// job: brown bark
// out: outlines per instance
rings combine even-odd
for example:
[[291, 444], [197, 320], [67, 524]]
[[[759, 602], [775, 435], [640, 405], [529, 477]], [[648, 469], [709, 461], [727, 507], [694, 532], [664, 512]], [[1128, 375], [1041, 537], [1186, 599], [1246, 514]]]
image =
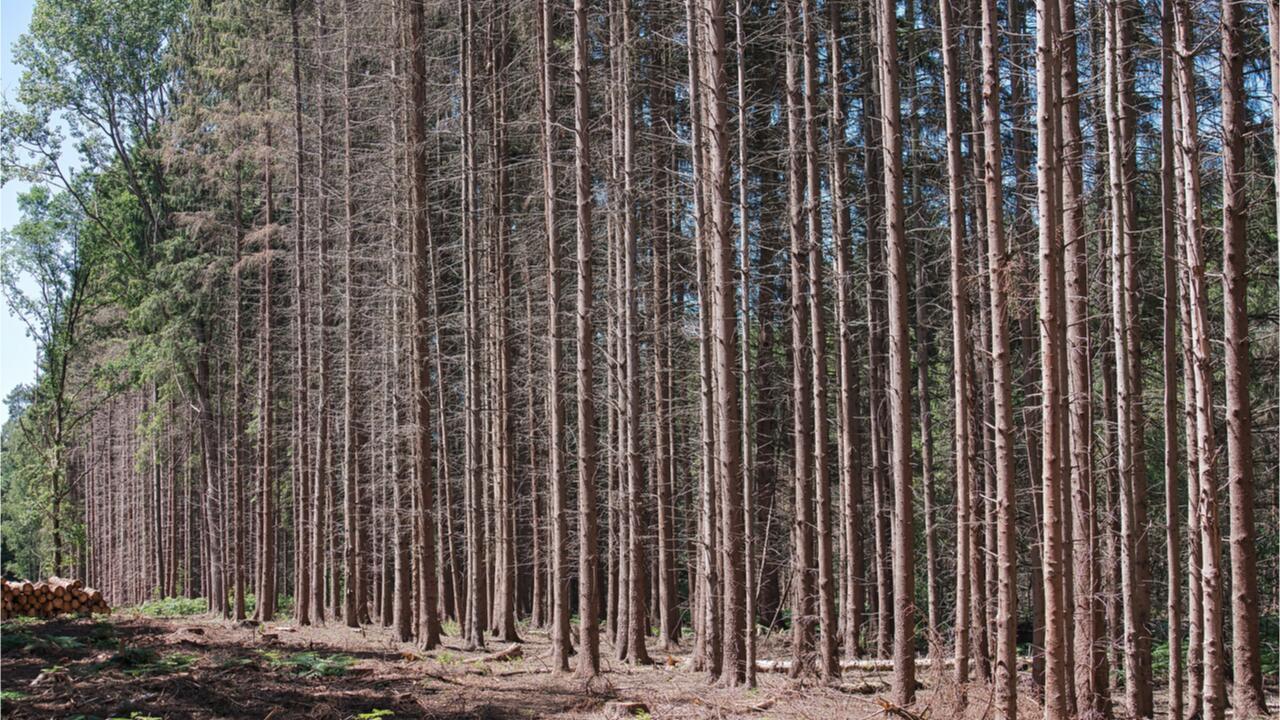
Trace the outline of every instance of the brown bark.
[[1175, 330], [1177, 320], [1177, 236], [1175, 218], [1178, 210], [1174, 185], [1174, 167], [1172, 3], [1164, 0], [1161, 6], [1161, 224], [1163, 263], [1162, 349], [1163, 457], [1166, 534], [1166, 567], [1168, 639], [1169, 647], [1180, 649], [1170, 653], [1168, 677], [1168, 709], [1170, 718], [1183, 718], [1183, 668], [1181, 616], [1181, 551], [1178, 514], [1178, 424], [1176, 358], [1180, 353]]
[[[411, 226], [413, 374], [416, 379], [414, 386], [414, 473], [417, 483], [417, 505], [419, 536], [417, 551], [420, 565], [419, 583], [420, 643], [426, 650], [436, 647], [440, 644], [440, 624], [437, 612], [435, 498], [431, 429], [430, 305], [432, 288], [430, 267], [431, 251], [430, 245], [431, 223], [428, 183], [427, 132], [426, 122], [427, 56], [423, 40], [425, 29], [425, 11], [421, 0], [408, 0], [409, 86], [409, 107], [408, 140], [410, 148], [409, 174], [412, 218]], [[397, 614], [397, 624], [404, 640], [407, 608], [400, 608]]]
[[818, 89], [817, 45], [814, 24], [815, 7], [811, 0], [802, 0], [803, 72], [804, 94], [803, 117], [804, 128], [807, 240], [808, 300], [809, 304], [811, 376], [813, 423], [813, 461], [817, 543], [817, 580], [820, 636], [820, 674], [825, 678], [838, 676], [840, 672], [837, 650], [838, 638], [835, 577], [833, 565], [831, 503], [828, 453], [828, 441], [826, 335], [823, 296], [823, 232], [821, 215], [822, 193], [819, 164], [817, 119]]
[[704, 31], [700, 35], [706, 72], [704, 113], [706, 117], [707, 161], [704, 167], [708, 210], [707, 249], [712, 271], [713, 300], [711, 304], [713, 325], [716, 410], [716, 481], [721, 502], [721, 561], [723, 569], [723, 644], [720, 683], [727, 686], [738, 686], [745, 682], [744, 595], [742, 488], [740, 482], [741, 448], [736, 345], [735, 283], [733, 277], [730, 195], [730, 151], [728, 141], [727, 83], [724, 63], [725, 37], [723, 0], [704, 0], [701, 17]]
[[359, 481], [357, 477], [361, 434], [356, 426], [358, 421], [353, 356], [354, 333], [353, 314], [353, 266], [354, 242], [352, 178], [353, 171], [351, 98], [353, 77], [351, 28], [353, 12], [351, 0], [343, 0], [343, 90], [342, 97], [343, 131], [344, 275], [343, 311], [345, 340], [344, 345], [345, 358], [343, 383], [344, 401], [344, 459], [343, 463], [344, 495], [343, 513], [345, 530], [343, 557], [344, 572], [343, 617], [347, 627], [359, 627], [364, 611], [360, 607], [363, 567], [357, 536], [360, 527], [358, 493]]
[[738, 370], [741, 380], [741, 421], [743, 522], [744, 590], [743, 610], [745, 625], [744, 660], [744, 682], [749, 687], [756, 686], [756, 574], [753, 566], [755, 554], [755, 518], [754, 461], [751, 380], [751, 301], [750, 297], [751, 259], [748, 225], [747, 103], [745, 75], [745, 33], [743, 27], [743, 0], [736, 0], [734, 5], [737, 95], [737, 147], [738, 175], [737, 190], [739, 259], [740, 305], [743, 327]]
[[788, 190], [788, 229], [790, 237], [790, 295], [793, 425], [794, 501], [792, 535], [793, 577], [791, 581], [793, 678], [809, 669], [813, 641], [815, 540], [812, 492], [812, 426], [813, 418], [811, 385], [812, 375], [807, 361], [811, 352], [809, 308], [805, 299], [809, 291], [805, 259], [808, 253], [805, 232], [804, 195], [806, 174], [801, 163], [801, 83], [800, 54], [795, 47], [797, 29], [795, 2], [786, 2], [786, 63]]
[[841, 492], [840, 518], [843, 541], [842, 613], [841, 621], [845, 654], [849, 656], [859, 655], [863, 620], [864, 592], [863, 548], [860, 529], [862, 506], [863, 471], [855, 410], [857, 359], [853, 344], [853, 321], [851, 265], [852, 259], [851, 221], [845, 194], [848, 182], [847, 155], [843, 132], [848, 123], [848, 109], [842, 97], [842, 84], [846, 82], [841, 51], [841, 4], [833, 2], [829, 4], [830, 22], [829, 56], [831, 60], [831, 116], [828, 130], [830, 143], [832, 221], [836, 258], [836, 294], [835, 311], [838, 339], [837, 449]]
[[295, 566], [297, 574], [295, 608], [300, 625], [310, 625], [312, 613], [312, 562], [309, 528], [315, 518], [309, 517], [311, 488], [307, 473], [310, 467], [310, 428], [308, 323], [309, 318], [305, 260], [307, 253], [306, 217], [307, 213], [304, 173], [305, 165], [305, 137], [303, 131], [303, 111], [301, 65], [300, 12], [297, 0], [289, 0], [292, 56], [294, 156], [293, 257], [296, 355], [294, 401], [295, 406], [294, 471], [294, 486], [300, 490], [294, 515], [298, 528]]
[[1230, 529], [1232, 644], [1233, 712], [1236, 717], [1249, 718], [1267, 715], [1262, 685], [1259, 624], [1260, 606], [1256, 552], [1257, 546], [1254, 505], [1252, 402], [1250, 396], [1250, 352], [1247, 292], [1248, 257], [1247, 248], [1247, 170], [1245, 160], [1245, 135], [1248, 121], [1245, 110], [1243, 12], [1238, 2], [1223, 0], [1221, 8], [1222, 125], [1223, 139], [1223, 275], [1227, 452]]
[[1013, 428], [1008, 329], [1008, 259], [1005, 248], [1001, 168], [999, 72], [997, 12], [994, 0], [983, 0], [982, 5], [984, 175], [987, 224], [990, 322], [993, 377], [996, 492], [995, 496], [996, 560], [998, 577], [995, 652], [996, 710], [1003, 720], [1016, 720], [1017, 712], [1015, 640], [1015, 625], [1017, 615], [1014, 534]]
[[962, 160], [958, 66], [954, 15], [951, 0], [938, 0], [944, 80], [944, 101], [946, 134], [950, 277], [950, 301], [952, 317], [952, 337], [954, 445], [953, 465], [955, 474], [956, 530], [955, 644], [954, 648], [956, 681], [962, 684], [968, 681], [971, 639], [970, 618], [971, 527], [973, 523], [971, 502], [972, 482], [969, 388], [970, 384], [969, 301], [965, 278], [964, 243], [965, 239], [964, 176]]
[[1105, 713], [1106, 655], [1102, 643], [1102, 611], [1098, 597], [1101, 590], [1096, 502], [1093, 471], [1092, 390], [1088, 312], [1088, 254], [1084, 224], [1083, 143], [1081, 132], [1075, 3], [1066, 0], [1060, 3], [1061, 52], [1062, 154], [1062, 199], [1064, 263], [1066, 298], [1069, 458], [1072, 526], [1075, 536], [1072, 554], [1075, 623], [1073, 680], [1079, 712]]
[[[715, 475], [716, 459], [713, 362], [711, 312], [699, 312], [699, 438], [701, 458], [699, 465], [699, 505], [697, 517], [698, 554], [696, 565], [697, 600], [694, 604], [695, 630], [694, 667], [706, 670], [713, 680], [720, 676], [722, 657], [720, 604], [712, 601], [720, 593], [719, 552], [719, 535], [716, 531], [717, 503]], [[689, 122], [691, 126], [691, 163], [693, 170], [693, 193], [695, 273], [698, 303], [709, 307], [713, 301], [709, 275], [707, 245], [708, 201], [705, 184], [699, 181], [703, 176], [706, 162], [703, 78], [705, 73], [700, 36], [704, 32], [701, 8], [694, 0], [685, 0], [689, 82]]]
[[889, 412], [892, 438], [891, 469], [894, 490], [892, 531], [893, 545], [893, 590], [896, 601], [894, 610], [893, 691], [895, 701], [900, 705], [910, 705], [915, 699], [914, 607], [913, 488], [911, 456], [912, 440], [910, 398], [910, 351], [906, 310], [908, 290], [906, 263], [905, 207], [903, 193], [902, 137], [898, 64], [896, 6], [894, 0], [882, 0], [878, 19], [878, 51], [880, 86], [883, 99], [881, 106], [883, 166], [886, 201], [885, 217], [888, 278], [889, 359]]
[[1045, 720], [1064, 720], [1070, 712], [1066, 677], [1068, 608], [1065, 595], [1066, 577], [1064, 533], [1066, 510], [1063, 506], [1062, 390], [1059, 381], [1064, 354], [1060, 329], [1061, 317], [1059, 291], [1062, 280], [1061, 248], [1058, 234], [1060, 223], [1056, 183], [1057, 164], [1055, 136], [1058, 117], [1056, 101], [1057, 79], [1057, 0], [1036, 0], [1036, 58], [1037, 194], [1039, 250], [1039, 292], [1041, 381], [1043, 534], [1042, 543], [1045, 616]]
[[462, 192], [463, 240], [465, 420], [464, 436], [465, 452], [464, 502], [467, 538], [466, 646], [473, 649], [484, 647], [489, 614], [486, 520], [484, 513], [484, 459], [482, 433], [482, 363], [480, 341], [480, 258], [476, 202], [475, 111], [475, 35], [473, 6], [464, 0], [459, 7], [463, 27], [459, 46], [462, 87], [462, 122], [463, 188]]
[[[317, 365], [317, 417], [315, 462], [311, 500], [311, 553], [314, 569], [312, 576], [312, 612], [315, 622], [323, 624], [326, 614], [325, 550], [326, 540], [332, 537], [332, 527], [325, 509], [327, 490], [331, 482], [329, 405], [330, 399], [330, 363], [327, 345], [326, 332], [330, 324], [328, 296], [328, 266], [326, 253], [328, 238], [328, 208], [327, 193], [328, 171], [328, 102], [323, 88], [324, 72], [319, 72], [317, 80], [317, 132], [319, 148], [317, 154], [317, 260], [317, 289], [319, 325], [316, 335]], [[317, 37], [326, 37], [327, 30], [324, 0], [316, 0]]]
[[1220, 720], [1224, 717], [1226, 700], [1221, 597], [1221, 541], [1219, 531], [1215, 469], [1217, 452], [1214, 430], [1209, 344], [1207, 324], [1207, 297], [1200, 184], [1200, 149], [1195, 91], [1196, 82], [1191, 32], [1191, 11], [1188, 2], [1180, 1], [1175, 4], [1175, 65], [1177, 69], [1177, 140], [1179, 164], [1182, 171], [1181, 193], [1183, 198], [1182, 260], [1184, 267], [1189, 326], [1195, 422], [1195, 497], [1188, 514], [1196, 523], [1188, 532], [1198, 536], [1199, 563], [1191, 562], [1191, 587], [1197, 586], [1195, 571], [1199, 570], [1199, 609], [1194, 602], [1190, 607], [1192, 618], [1199, 614], [1198, 635], [1192, 634], [1191, 643], [1199, 639], [1200, 651], [1189, 664], [1189, 676], [1201, 675], [1197, 712], [1207, 720]]
[[570, 604], [568, 594], [568, 512], [563, 463], [564, 403], [560, 388], [563, 350], [560, 335], [560, 237], [556, 226], [557, 216], [555, 149], [557, 136], [555, 76], [552, 62], [554, 17], [551, 0], [540, 0], [540, 52], [539, 59], [542, 103], [543, 197], [544, 228], [548, 245], [547, 258], [548, 404], [549, 414], [547, 478], [551, 497], [552, 542], [551, 622], [552, 662], [557, 671], [568, 671], [572, 643], [570, 633]]
[[641, 460], [640, 372], [636, 254], [636, 222], [634, 178], [634, 115], [632, 107], [630, 14], [625, 7], [621, 9], [621, 82], [619, 88], [621, 98], [622, 148], [622, 218], [623, 308], [623, 337], [625, 349], [625, 457], [628, 515], [626, 522], [628, 621], [627, 630], [628, 660], [633, 664], [647, 664], [651, 662], [644, 643], [648, 627], [645, 602], [647, 561], [642, 536], [647, 526], [642, 509], [644, 471]]
[[592, 271], [590, 130], [589, 126], [588, 39], [586, 0], [574, 0], [574, 60], [574, 111], [577, 268], [578, 279], [576, 300], [579, 518], [579, 659], [577, 674], [582, 677], [592, 677], [600, 673], [599, 650], [598, 606], [596, 493], [595, 489], [596, 437], [593, 389]]
[[[274, 619], [276, 599], [276, 565], [274, 434], [274, 375], [272, 330], [272, 240], [276, 229], [274, 225], [274, 196], [272, 162], [269, 158], [264, 164], [264, 216], [261, 231], [263, 245], [260, 263], [260, 302], [259, 415], [259, 515], [257, 601], [255, 611], [256, 619], [265, 622]], [[268, 122], [265, 129], [267, 157], [273, 157], [272, 125]], [[270, 91], [266, 100], [270, 104]]]

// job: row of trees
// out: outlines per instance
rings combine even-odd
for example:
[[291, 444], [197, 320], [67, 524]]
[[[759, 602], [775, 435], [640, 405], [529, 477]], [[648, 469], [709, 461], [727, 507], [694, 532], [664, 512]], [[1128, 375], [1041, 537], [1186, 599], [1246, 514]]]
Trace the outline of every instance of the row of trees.
[[[994, 682], [999, 714], [1016, 716], [1018, 646], [1027, 644], [1047, 717], [1154, 713], [1155, 646], [1167, 643], [1171, 715], [1263, 715], [1261, 617], [1276, 610], [1277, 316], [1276, 188], [1259, 177], [1275, 166], [1274, 105], [1261, 102], [1280, 53], [1273, 0], [1268, 43], [1254, 6], [1192, 2], [835, 0], [539, 3], [313, 0], [281, 3], [41, 0], [16, 56], [27, 71], [3, 122], [6, 175], [40, 183], [4, 244], [10, 306], [29, 320], [42, 354], [37, 385], [13, 397], [5, 448], [5, 529], [23, 572], [76, 570], [117, 605], [167, 595], [203, 596], [223, 615], [389, 625], [400, 640], [435, 647], [446, 627], [474, 648], [536, 626], [550, 632], [555, 669], [597, 675], [602, 644], [628, 663], [691, 641], [693, 666], [727, 685], [754, 684], [759, 627], [789, 632], [791, 674], [836, 677], [843, 657], [893, 656], [896, 701], [913, 702], [917, 654], [953, 652], [956, 679]], [[79, 143], [80, 169], [60, 163], [63, 130]]]

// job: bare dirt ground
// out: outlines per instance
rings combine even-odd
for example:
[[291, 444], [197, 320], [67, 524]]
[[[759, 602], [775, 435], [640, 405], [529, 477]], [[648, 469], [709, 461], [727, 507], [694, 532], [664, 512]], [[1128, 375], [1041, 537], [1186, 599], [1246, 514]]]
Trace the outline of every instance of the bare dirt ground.
[[[524, 628], [519, 660], [483, 660], [484, 652], [465, 652], [458, 637], [445, 637], [445, 647], [425, 653], [412, 645], [395, 642], [385, 628], [350, 629], [340, 626], [300, 627], [280, 622], [252, 628], [209, 617], [155, 619], [124, 613], [109, 617], [4, 624], [0, 676], [4, 718], [200, 718], [355, 718], [596, 718], [614, 713], [616, 702], [643, 702], [638, 718], [801, 718], [871, 720], [983, 720], [994, 716], [987, 689], [976, 686], [965, 688], [966, 702], [960, 707], [960, 690], [945, 673], [922, 667], [917, 705], [888, 713], [878, 702], [890, 696], [884, 671], [847, 670], [836, 684], [788, 679], [785, 674], [760, 674], [757, 689], [717, 689], [704, 674], [683, 669], [688, 647], [670, 654], [652, 650], [656, 665], [636, 668], [612, 660], [612, 648], [602, 645], [604, 673], [591, 682], [549, 672], [547, 634]], [[1038, 705], [1027, 697], [1024, 717], [1038, 717]], [[761, 657], [773, 657], [768, 640], [761, 646]], [[490, 642], [489, 653], [507, 648], [505, 643]]]

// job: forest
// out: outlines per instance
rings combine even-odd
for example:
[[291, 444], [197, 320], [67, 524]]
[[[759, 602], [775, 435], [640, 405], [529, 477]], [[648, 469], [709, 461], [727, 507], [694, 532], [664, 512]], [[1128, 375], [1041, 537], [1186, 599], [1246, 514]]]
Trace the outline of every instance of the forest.
[[[132, 717], [323, 717], [374, 717], [318, 680], [288, 688], [289, 651], [331, 642], [374, 674], [399, 672], [386, 716], [898, 717], [1216, 720], [1275, 716], [1280, 668], [1280, 171], [1280, 0], [36, 0], [0, 110], [0, 182], [21, 188], [17, 212], [0, 231], [0, 290], [38, 352], [35, 379], [11, 391], [0, 457], [5, 578], [78, 578], [114, 609], [108, 619], [5, 623], [3, 634], [168, 633], [205, 654], [218, 642], [258, 645], [264, 675], [201, 655], [191, 667], [252, 688], [191, 707], [145, 705], [181, 691], [152, 664], [62, 671], [72, 682], [50, 688], [33, 645], [4, 644], [5, 716], [48, 717], [93, 705]], [[177, 618], [151, 618], [156, 605], [190, 608]]]

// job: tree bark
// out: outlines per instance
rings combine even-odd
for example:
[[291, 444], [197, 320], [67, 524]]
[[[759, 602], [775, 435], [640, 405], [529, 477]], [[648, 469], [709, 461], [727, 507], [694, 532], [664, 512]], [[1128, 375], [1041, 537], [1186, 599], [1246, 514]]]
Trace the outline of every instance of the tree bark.
[[568, 672], [572, 644], [570, 633], [570, 604], [568, 594], [568, 512], [563, 463], [564, 403], [560, 388], [563, 352], [560, 327], [560, 239], [557, 227], [557, 214], [555, 153], [557, 133], [555, 76], [552, 62], [554, 17], [551, 0], [540, 0], [540, 48], [539, 63], [541, 72], [544, 228], [547, 238], [547, 284], [548, 306], [547, 312], [549, 429], [548, 434], [548, 485], [551, 495], [552, 543], [551, 621], [552, 663], [557, 671]]
[[1166, 534], [1166, 560], [1168, 644], [1178, 652], [1170, 652], [1168, 676], [1168, 711], [1171, 718], [1183, 718], [1183, 668], [1181, 616], [1181, 551], [1178, 522], [1178, 426], [1176, 358], [1179, 352], [1175, 328], [1177, 321], [1177, 236], [1175, 220], [1178, 211], [1174, 185], [1174, 166], [1172, 8], [1170, 0], [1161, 3], [1161, 229], [1163, 260], [1162, 353], [1163, 457]]
[[987, 223], [989, 285], [995, 426], [995, 451], [996, 493], [995, 497], [996, 559], [998, 576], [995, 657], [996, 705], [998, 715], [1005, 720], [1017, 720], [1015, 636], [1017, 611], [1014, 535], [1014, 496], [1012, 404], [1008, 330], [1008, 259], [1005, 246], [1001, 171], [999, 45], [996, 3], [992, 0], [982, 0], [983, 96], [984, 175]]
[[736, 340], [735, 286], [733, 265], [732, 216], [730, 208], [730, 150], [728, 140], [728, 108], [724, 60], [725, 48], [725, 13], [723, 0], [705, 0], [701, 14], [704, 32], [700, 34], [706, 73], [704, 113], [706, 117], [707, 161], [704, 167], [709, 209], [708, 252], [711, 262], [713, 293], [711, 308], [713, 325], [716, 410], [716, 481], [721, 502], [723, 589], [723, 644], [720, 684], [737, 687], [745, 682], [744, 594], [742, 488], [740, 481], [741, 449]]
[[305, 258], [307, 254], [305, 164], [305, 138], [303, 128], [300, 22], [300, 10], [297, 0], [290, 0], [290, 16], [293, 92], [293, 126], [295, 139], [294, 176], [293, 239], [294, 251], [293, 264], [294, 280], [296, 363], [295, 392], [294, 484], [300, 491], [295, 508], [295, 521], [298, 525], [296, 570], [297, 574], [295, 609], [300, 626], [312, 624], [312, 558], [308, 532], [314, 517], [310, 517], [310, 481], [306, 474], [310, 466], [310, 426], [308, 325], [309, 321]]
[[1043, 536], [1043, 589], [1045, 600], [1045, 720], [1064, 720], [1070, 712], [1066, 679], [1068, 608], [1065, 595], [1066, 578], [1064, 529], [1066, 512], [1062, 504], [1063, 466], [1061, 388], [1058, 383], [1064, 356], [1060, 328], [1059, 288], [1062, 282], [1061, 249], [1058, 238], [1060, 224], [1056, 183], [1057, 162], [1055, 136], [1058, 117], [1056, 101], [1057, 79], [1057, 0], [1036, 0], [1036, 58], [1037, 194], [1039, 250], [1039, 292], [1041, 381]]
[[973, 522], [970, 499], [972, 494], [969, 378], [969, 302], [966, 284], [964, 253], [965, 229], [964, 182], [959, 112], [961, 108], [954, 15], [951, 0], [938, 0], [943, 70], [947, 165], [950, 278], [950, 301], [952, 317], [952, 337], [954, 445], [953, 465], [955, 474], [956, 521], [955, 604], [955, 680], [962, 685], [968, 681], [971, 637], [970, 622], [970, 528]]
[[579, 519], [579, 615], [580, 619], [578, 676], [590, 678], [600, 673], [598, 611], [596, 491], [595, 487], [596, 435], [593, 393], [592, 266], [592, 213], [589, 115], [590, 95], [588, 72], [588, 35], [586, 0], [574, 0], [574, 112], [577, 266], [578, 283], [576, 297]]
[[835, 576], [833, 564], [831, 506], [828, 453], [828, 441], [826, 336], [823, 296], [823, 233], [821, 213], [822, 193], [819, 162], [817, 117], [818, 89], [817, 45], [814, 27], [816, 10], [812, 0], [801, 0], [803, 46], [804, 124], [807, 238], [808, 287], [813, 428], [813, 458], [817, 545], [819, 626], [820, 632], [820, 675], [826, 679], [840, 675], [837, 648], [838, 637]]
[[790, 244], [790, 295], [793, 415], [793, 468], [794, 498], [792, 540], [793, 575], [791, 583], [793, 678], [812, 668], [810, 656], [814, 641], [813, 624], [815, 547], [812, 478], [813, 409], [811, 388], [812, 372], [807, 361], [811, 350], [809, 307], [805, 299], [809, 292], [806, 259], [808, 253], [805, 226], [804, 198], [806, 174], [801, 163], [802, 112], [800, 54], [796, 49], [796, 1], [786, 3], [786, 61], [788, 192], [788, 209]]
[[837, 414], [838, 429], [837, 442], [841, 495], [841, 530], [843, 538], [843, 603], [842, 624], [844, 648], [847, 656], [857, 656], [860, 652], [864, 604], [864, 567], [861, 528], [864, 471], [862, 466], [855, 409], [857, 358], [853, 345], [853, 321], [851, 264], [852, 258], [851, 222], [845, 194], [848, 182], [847, 155], [843, 129], [848, 126], [848, 107], [842, 97], [842, 84], [846, 81], [841, 51], [841, 4], [833, 1], [829, 4], [830, 22], [829, 54], [831, 65], [831, 112], [829, 128], [831, 173], [830, 186], [836, 259], [836, 321], [838, 337], [838, 370], [839, 382]]
[[1267, 715], [1262, 685], [1259, 623], [1259, 599], [1254, 509], [1252, 402], [1250, 396], [1250, 353], [1247, 293], [1247, 170], [1245, 160], [1245, 136], [1248, 121], [1245, 109], [1243, 19], [1240, 3], [1224, 0], [1221, 5], [1222, 122], [1223, 143], [1223, 275], [1227, 449], [1230, 520], [1233, 710], [1235, 717], [1249, 718]]
[[878, 21], [878, 51], [880, 82], [883, 101], [881, 105], [883, 166], [886, 201], [885, 223], [887, 248], [889, 341], [889, 411], [892, 435], [891, 469], [894, 489], [892, 532], [893, 540], [893, 588], [896, 601], [894, 614], [893, 691], [895, 701], [900, 705], [910, 705], [915, 699], [914, 609], [913, 488], [911, 456], [912, 442], [910, 399], [910, 351], [906, 310], [908, 291], [902, 156], [902, 137], [898, 67], [896, 3], [892, 0], [882, 0]]
[[[423, 42], [425, 31], [425, 11], [422, 0], [407, 0], [409, 20], [409, 129], [410, 161], [412, 287], [413, 293], [412, 318], [414, 393], [414, 475], [417, 481], [419, 542], [417, 549], [421, 572], [419, 585], [420, 643], [425, 649], [433, 649], [440, 644], [435, 536], [435, 489], [431, 432], [431, 393], [430, 324], [432, 291], [430, 265], [431, 208], [428, 186], [427, 125], [427, 52]], [[402, 610], [397, 613], [397, 627], [408, 621]]]
[[343, 0], [343, 90], [342, 97], [343, 129], [344, 265], [344, 285], [343, 308], [345, 342], [344, 347], [344, 451], [343, 474], [345, 491], [343, 512], [345, 528], [343, 618], [347, 627], [359, 627], [364, 612], [360, 609], [363, 563], [358, 544], [358, 534], [360, 525], [358, 495], [359, 480], [357, 476], [361, 433], [357, 428], [356, 393], [353, 354], [354, 335], [353, 312], [353, 260], [355, 236], [353, 222], [354, 212], [352, 186], [353, 165], [351, 100], [353, 72], [353, 53], [351, 31], [353, 10], [351, 0]]

